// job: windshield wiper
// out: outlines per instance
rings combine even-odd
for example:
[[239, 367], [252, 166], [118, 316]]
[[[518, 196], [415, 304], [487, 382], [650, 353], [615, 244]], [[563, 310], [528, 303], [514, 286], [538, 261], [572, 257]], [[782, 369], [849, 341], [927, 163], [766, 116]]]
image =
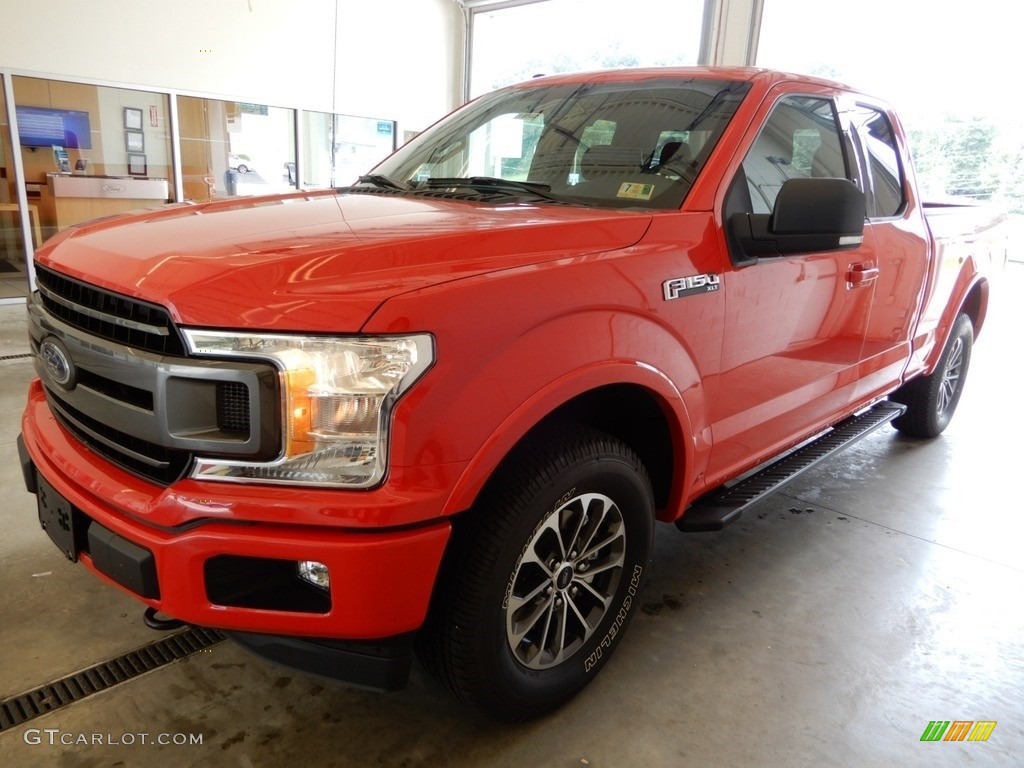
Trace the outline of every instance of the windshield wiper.
[[385, 176], [380, 174], [365, 174], [357, 178], [357, 183], [365, 183], [372, 184], [378, 187], [389, 189], [408, 191], [408, 187]]
[[496, 177], [475, 176], [462, 178], [431, 177], [424, 181], [419, 188], [424, 189], [434, 189], [454, 187], [467, 187], [481, 192], [494, 191], [519, 192], [524, 193], [554, 202], [563, 203], [567, 201], [550, 193], [551, 185], [539, 182], [509, 180]]

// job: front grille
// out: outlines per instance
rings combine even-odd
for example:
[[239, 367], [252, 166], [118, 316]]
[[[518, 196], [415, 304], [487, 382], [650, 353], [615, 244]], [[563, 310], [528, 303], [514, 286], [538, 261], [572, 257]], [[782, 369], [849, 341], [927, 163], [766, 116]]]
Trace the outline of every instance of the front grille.
[[[197, 456], [256, 461], [272, 461], [281, 451], [281, 434], [278, 371], [270, 362], [197, 359], [186, 354], [184, 340], [166, 310], [71, 279], [45, 267], [38, 267], [39, 289], [29, 301], [29, 335], [37, 358], [36, 367], [45, 388], [50, 409], [60, 424], [94, 453], [122, 469], [163, 487], [186, 477]], [[55, 380], [41, 356], [44, 351], [63, 358], [74, 374], [70, 383]]]
[[192, 458], [190, 453], [166, 448], [127, 434], [93, 419], [57, 398], [47, 390], [48, 401], [51, 411], [62, 425], [96, 453], [131, 473], [163, 486], [167, 486], [183, 477], [191, 464]]
[[36, 264], [35, 269], [41, 300], [48, 312], [73, 327], [107, 340], [161, 354], [179, 356], [185, 354], [185, 346], [167, 311], [161, 307], [133, 299], [83, 283]]

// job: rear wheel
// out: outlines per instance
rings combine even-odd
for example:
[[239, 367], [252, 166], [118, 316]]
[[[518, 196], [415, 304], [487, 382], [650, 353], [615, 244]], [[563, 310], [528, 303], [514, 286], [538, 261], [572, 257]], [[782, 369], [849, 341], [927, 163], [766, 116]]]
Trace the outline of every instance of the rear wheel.
[[907, 405], [907, 411], [892, 422], [895, 428], [909, 436], [925, 438], [935, 437], [947, 427], [956, 409], [963, 391], [970, 362], [973, 344], [973, 326], [967, 314], [960, 314], [956, 319], [936, 369], [930, 375], [911, 380], [891, 395], [890, 399]]
[[654, 514], [650, 482], [640, 460], [628, 447], [607, 435], [576, 425], [532, 437], [517, 449], [487, 488], [468, 518], [458, 526], [419, 649], [424, 663], [461, 699], [492, 716], [513, 722], [542, 714], [566, 702], [592, 679], [616, 648], [636, 605], [636, 597], [650, 554]]

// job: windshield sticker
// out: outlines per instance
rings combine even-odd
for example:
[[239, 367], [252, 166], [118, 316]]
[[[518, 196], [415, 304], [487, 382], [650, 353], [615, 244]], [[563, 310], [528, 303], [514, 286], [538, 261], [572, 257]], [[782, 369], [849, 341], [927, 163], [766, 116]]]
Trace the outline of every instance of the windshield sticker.
[[646, 183], [631, 183], [627, 182], [622, 184], [617, 193], [618, 198], [645, 200], [650, 200], [654, 192], [654, 185]]

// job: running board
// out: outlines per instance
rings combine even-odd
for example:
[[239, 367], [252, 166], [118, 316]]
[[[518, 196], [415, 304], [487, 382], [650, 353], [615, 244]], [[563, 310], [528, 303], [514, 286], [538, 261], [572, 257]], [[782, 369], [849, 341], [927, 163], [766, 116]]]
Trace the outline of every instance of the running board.
[[881, 401], [872, 407], [835, 425], [831, 430], [794, 450], [772, 463], [730, 486], [721, 487], [697, 500], [675, 524], [682, 532], [717, 531], [738, 519], [746, 508], [766, 497], [797, 476], [838, 452], [846, 448], [903, 413], [907, 406], [889, 401]]

